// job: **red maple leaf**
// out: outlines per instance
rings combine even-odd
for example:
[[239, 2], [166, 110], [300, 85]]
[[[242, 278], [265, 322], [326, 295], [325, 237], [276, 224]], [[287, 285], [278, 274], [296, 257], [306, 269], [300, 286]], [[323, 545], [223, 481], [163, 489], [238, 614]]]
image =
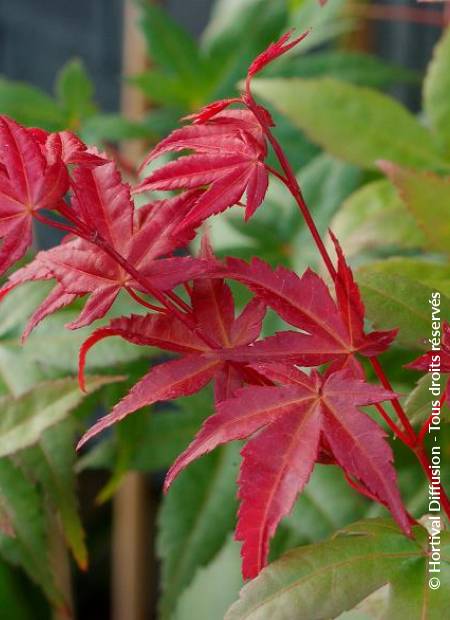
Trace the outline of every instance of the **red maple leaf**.
[[241, 500], [236, 536], [242, 542], [243, 578], [254, 578], [267, 562], [269, 542], [282, 518], [290, 512], [297, 497], [308, 481], [318, 457], [321, 445], [325, 445], [334, 459], [349, 477], [356, 478], [375, 496], [390, 509], [394, 517], [405, 532], [410, 533], [410, 525], [397, 487], [395, 471], [392, 465], [393, 455], [383, 430], [368, 416], [360, 411], [357, 407], [395, 398], [394, 393], [353, 378], [345, 369], [323, 377], [313, 370], [311, 376], [291, 367], [282, 377], [275, 372], [272, 378], [283, 381], [286, 385], [270, 387], [253, 386], [239, 390], [234, 397], [218, 404], [214, 415], [207, 419], [198, 435], [170, 468], [165, 483], [166, 491], [177, 475], [191, 462], [222, 444], [251, 437], [241, 452], [243, 459], [239, 479], [239, 496]]
[[38, 141], [35, 135], [8, 117], [0, 116], [0, 238], [2, 242], [0, 250], [0, 275], [25, 254], [32, 241], [32, 216], [42, 209], [53, 209], [67, 192], [69, 180], [66, 168], [61, 160], [57, 158], [48, 163], [43, 155]]
[[[370, 357], [387, 349], [398, 330], [374, 332], [368, 334], [364, 333], [364, 309], [359, 290], [336, 241], [338, 256], [338, 275], [336, 285], [336, 302], [332, 297], [324, 281], [315, 273], [308, 268], [301, 277], [288, 269], [280, 266], [274, 270], [265, 262], [256, 258], [249, 264], [239, 259], [229, 258], [222, 274], [243, 283], [288, 323], [302, 330], [302, 332], [282, 332], [254, 344], [250, 351], [236, 349], [233, 353], [233, 358], [237, 361], [249, 361], [251, 356], [254, 361], [290, 361], [305, 366], [315, 366], [331, 360], [344, 364], [347, 358], [357, 353]], [[347, 295], [352, 296], [349, 304]]]
[[[422, 355], [412, 362], [406, 365], [406, 368], [428, 372], [430, 372], [434, 369], [438, 368], [440, 373], [450, 373], [450, 323], [444, 322], [443, 324], [442, 337], [439, 350], [432, 350]], [[443, 391], [443, 397], [450, 406], [450, 377]]]
[[[224, 110], [218, 105], [219, 112], [210, 120], [175, 130], [150, 153], [143, 165], [147, 164], [164, 153], [186, 151], [192, 152], [155, 170], [134, 190], [136, 193], [157, 190], [192, 189], [208, 186], [206, 190], [198, 199], [184, 219], [180, 226], [191, 226], [238, 203], [245, 192], [247, 196], [246, 219], [248, 219], [262, 203], [268, 186], [268, 173], [264, 163], [267, 149], [261, 126], [249, 110]], [[204, 118], [210, 117], [205, 113]]]
[[[166, 257], [175, 249], [186, 244], [194, 235], [194, 227], [186, 227], [182, 234], [173, 232], [198, 196], [200, 192], [188, 192], [170, 199], [149, 204], [135, 211], [128, 185], [123, 183], [113, 161], [99, 166], [77, 166], [72, 174], [71, 184], [73, 192], [71, 208], [86, 225], [100, 236], [143, 275], [154, 289], [168, 290], [205, 272], [205, 262], [191, 257]], [[96, 245], [85, 240], [68, 236], [65, 243], [50, 250], [38, 253], [33, 262], [13, 274], [0, 292], [0, 298], [18, 285], [28, 281], [56, 279], [58, 283], [49, 296], [32, 316], [25, 332], [26, 336], [44, 317], [70, 303], [77, 297], [89, 295], [89, 299], [77, 320], [68, 326], [73, 329], [88, 325], [106, 314], [123, 288], [146, 292], [140, 284], [113, 258]]]
[[[246, 382], [264, 382], [257, 372], [247, 369], [245, 365], [227, 362], [227, 352], [236, 347], [248, 346], [259, 336], [265, 312], [265, 305], [259, 300], [251, 300], [239, 316], [235, 318], [235, 307], [230, 288], [221, 280], [201, 279], [195, 280], [191, 294], [193, 326], [191, 330], [174, 315], [133, 316], [113, 319], [107, 327], [96, 330], [82, 347], [80, 354], [80, 384], [84, 386], [83, 373], [87, 352], [94, 344], [105, 337], [118, 336], [139, 345], [157, 346], [164, 350], [184, 354], [182, 358], [157, 365], [134, 386], [126, 397], [114, 407], [111, 413], [100, 420], [81, 439], [79, 447], [98, 433], [136, 410], [159, 401], [172, 399], [193, 394], [215, 379], [215, 400], [218, 402], [227, 398]], [[223, 352], [225, 356], [219, 356], [219, 352]]]

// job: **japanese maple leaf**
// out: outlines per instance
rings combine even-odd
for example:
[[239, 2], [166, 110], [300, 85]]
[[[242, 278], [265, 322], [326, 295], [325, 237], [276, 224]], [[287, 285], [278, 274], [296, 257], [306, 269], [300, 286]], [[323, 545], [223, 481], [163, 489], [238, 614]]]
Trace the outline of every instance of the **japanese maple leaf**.
[[205, 192], [200, 196], [182, 222], [181, 227], [199, 223], [211, 215], [216, 214], [239, 202], [245, 192], [247, 197], [246, 218], [248, 219], [262, 203], [268, 186], [268, 173], [264, 163], [267, 149], [261, 126], [249, 110], [230, 110], [217, 113], [211, 121], [184, 127], [173, 132], [154, 149], [144, 161], [144, 166], [166, 152], [193, 151], [169, 163], [154, 171], [134, 190], [136, 193], [157, 190], [192, 189], [208, 186]]
[[61, 159], [56, 158], [49, 164], [42, 153], [39, 143], [32, 133], [8, 117], [0, 116], [0, 239], [2, 240], [0, 250], [0, 274], [5, 271], [25, 254], [32, 241], [32, 218], [40, 209], [53, 209], [62, 198], [68, 189], [68, 176], [66, 168]]
[[266, 564], [270, 539], [274, 534], [281, 519], [289, 513], [298, 495], [306, 485], [318, 458], [320, 446], [323, 441], [335, 460], [348, 476], [358, 479], [375, 496], [390, 509], [394, 517], [405, 532], [410, 533], [410, 525], [397, 486], [392, 453], [384, 432], [370, 417], [360, 411], [357, 407], [395, 398], [394, 393], [355, 379], [344, 369], [322, 377], [315, 371], [309, 376], [293, 367], [283, 379], [287, 384], [280, 386], [253, 386], [238, 390], [234, 397], [218, 404], [214, 415], [208, 418], [192, 443], [178, 458], [168, 472], [165, 484], [166, 491], [179, 473], [193, 461], [221, 444], [249, 438], [241, 453], [243, 458], [239, 478], [239, 497], [241, 501], [235, 538], [242, 541], [243, 578], [254, 578]]
[[[154, 289], [168, 290], [205, 272], [205, 262], [191, 257], [163, 258], [181, 245], [185, 245], [194, 236], [194, 227], [186, 228], [182, 234], [174, 234], [175, 228], [198, 196], [198, 192], [189, 192], [177, 197], [147, 205], [135, 211], [128, 185], [123, 183], [114, 163], [109, 162], [100, 166], [77, 166], [73, 173], [71, 183], [73, 192], [72, 207], [82, 221], [140, 272]], [[0, 298], [19, 284], [33, 280], [46, 280], [56, 278], [58, 284], [30, 319], [25, 335], [40, 321], [54, 311], [71, 303], [75, 297], [89, 295], [89, 299], [77, 320], [68, 325], [73, 329], [88, 325], [106, 314], [122, 289], [132, 289], [147, 292], [117, 261], [92, 242], [69, 237], [63, 244], [50, 250], [39, 253], [31, 264], [13, 274], [0, 292]]]
[[[437, 367], [441, 373], [450, 373], [450, 325], [447, 321], [443, 323], [442, 337], [439, 351], [429, 351], [407, 365], [406, 368], [428, 372]], [[443, 391], [443, 397], [450, 406], [450, 377]], [[439, 355], [439, 360], [436, 359]]]
[[[366, 334], [364, 330], [364, 306], [356, 283], [337, 243], [338, 265], [336, 284], [336, 302], [332, 297], [326, 284], [316, 273], [308, 268], [301, 277], [284, 267], [279, 267], [274, 270], [265, 262], [256, 258], [249, 264], [239, 259], [228, 258], [223, 275], [242, 282], [269, 306], [273, 308], [286, 322], [302, 330], [302, 332], [281, 332], [273, 336], [254, 344], [251, 353], [253, 361], [265, 361], [269, 360], [290, 361], [306, 366], [312, 366], [340, 358], [340, 364], [344, 363], [347, 357], [359, 353], [368, 357], [381, 353], [389, 346], [398, 330], [373, 332]], [[250, 354], [249, 350], [241, 351], [237, 348], [233, 353], [233, 359], [240, 361], [249, 360]]]
[[[173, 315], [149, 315], [144, 317], [132, 316], [112, 320], [108, 327], [95, 331], [82, 348], [80, 356], [80, 382], [82, 386], [85, 359], [88, 351], [96, 342], [106, 337], [117, 335], [135, 344], [157, 346], [164, 350], [183, 354], [182, 358], [157, 365], [134, 386], [129, 393], [113, 410], [90, 429], [81, 440], [80, 446], [98, 433], [136, 410], [159, 401], [173, 399], [191, 394], [198, 391], [214, 379], [215, 383], [215, 398], [217, 402], [227, 398], [246, 382], [264, 383], [259, 375], [242, 364], [228, 363], [226, 353], [236, 347], [248, 346], [259, 336], [266, 306], [258, 300], [251, 300], [239, 316], [235, 317], [234, 301], [229, 287], [221, 280], [211, 280], [202, 278], [194, 282], [191, 299], [193, 311], [192, 318], [194, 322], [191, 329]], [[224, 357], [217, 355], [221, 351], [225, 353]]]

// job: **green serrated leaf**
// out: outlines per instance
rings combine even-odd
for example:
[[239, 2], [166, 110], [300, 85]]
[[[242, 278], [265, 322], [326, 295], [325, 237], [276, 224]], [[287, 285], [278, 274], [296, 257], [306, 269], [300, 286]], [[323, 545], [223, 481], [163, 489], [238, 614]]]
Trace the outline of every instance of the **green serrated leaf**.
[[[431, 326], [431, 317], [429, 300], [434, 289], [421, 283], [399, 275], [381, 273], [370, 265], [367, 265], [357, 271], [357, 281], [360, 287], [367, 312], [367, 316], [377, 328], [384, 329], [399, 327], [399, 332], [396, 339], [398, 344], [415, 349], [420, 348], [425, 349], [425, 339], [429, 337]], [[450, 316], [450, 298], [441, 295], [441, 311], [443, 317]]]
[[378, 180], [365, 185], [347, 198], [331, 223], [331, 228], [338, 238], [348, 256], [352, 256], [364, 251], [385, 250], [398, 248], [409, 249], [424, 247], [425, 242], [424, 235], [413, 217], [396, 194], [395, 190], [387, 180]]
[[274, 65], [271, 72], [278, 77], [288, 78], [292, 77], [311, 78], [327, 76], [362, 86], [374, 88], [385, 88], [398, 83], [419, 83], [419, 76], [414, 72], [392, 64], [387, 63], [376, 57], [362, 53], [334, 50], [329, 52], [319, 52], [312, 54], [298, 56], [283, 64], [281, 68]]
[[433, 58], [428, 68], [424, 83], [423, 96], [423, 106], [426, 114], [431, 123], [432, 127], [436, 134], [436, 138], [442, 146], [444, 152], [450, 159], [450, 102], [449, 98], [450, 86], [450, 28], [447, 28], [438, 44], [435, 48]]
[[65, 128], [65, 116], [63, 111], [57, 103], [50, 97], [42, 91], [28, 84], [14, 81], [4, 78], [0, 78], [0, 114], [9, 115], [19, 122], [27, 126], [37, 126], [50, 131], [57, 131]]
[[55, 90], [59, 100], [67, 118], [67, 124], [69, 128], [78, 129], [80, 122], [95, 113], [96, 107], [93, 101], [94, 89], [93, 83], [89, 77], [82, 61], [78, 59], [74, 59], [66, 64], [59, 73], [56, 82]]
[[166, 11], [152, 3], [140, 1], [142, 13], [140, 24], [148, 47], [150, 58], [157, 64], [170, 73], [176, 75], [182, 80], [195, 84], [201, 84], [202, 63], [197, 45], [194, 39], [170, 17]]
[[155, 140], [155, 133], [152, 129], [147, 127], [144, 123], [134, 122], [126, 119], [117, 114], [108, 114], [97, 114], [90, 117], [84, 121], [79, 132], [83, 140], [89, 143], [119, 142], [123, 140], [144, 139]]
[[188, 88], [180, 79], [175, 76], [167, 75], [163, 72], [156, 69], [152, 69], [131, 78], [131, 82], [136, 86], [142, 90], [149, 100], [155, 103], [166, 105], [177, 105], [189, 108], [195, 104], [198, 96], [195, 90]]
[[[341, 530], [332, 538], [325, 542], [295, 549], [267, 567], [258, 577], [243, 588], [238, 602], [234, 604], [225, 616], [226, 620], [269, 620], [276, 618], [298, 618], [301, 609], [301, 616], [310, 620], [333, 618], [348, 610], [387, 583], [391, 583], [392, 597], [399, 605], [397, 610], [406, 610], [408, 605], [408, 589], [403, 571], [413, 571], [409, 576], [414, 576], [416, 569], [425, 583], [428, 559], [427, 534], [423, 528], [415, 527], [415, 539], [407, 538], [388, 518], [358, 522]], [[413, 604], [414, 614], [387, 614], [385, 618], [438, 618], [445, 608], [441, 606], [448, 597], [448, 590], [434, 602], [431, 593], [422, 587], [414, 596], [415, 601], [427, 604], [427, 615], [421, 616], [416, 613], [420, 606]], [[445, 556], [443, 567], [446, 584], [450, 573], [450, 564]]]
[[29, 477], [42, 485], [52, 505], [52, 510], [57, 510], [60, 516], [64, 536], [80, 569], [87, 569], [87, 551], [85, 543], [85, 536], [78, 511], [78, 505], [75, 488], [75, 480], [74, 469], [76, 457], [75, 450], [75, 438], [77, 426], [71, 418], [45, 431], [41, 436], [38, 444], [20, 453], [19, 460], [28, 473]]
[[[35, 329], [23, 347], [25, 359], [34, 362], [38, 363], [42, 366], [54, 367], [63, 372], [77, 373], [78, 365], [78, 353], [81, 345], [90, 333], [89, 328], [72, 331], [64, 328], [64, 325], [72, 320], [77, 316], [76, 312], [68, 310], [49, 317]], [[137, 347], [114, 337], [107, 342], [101, 343], [90, 352], [87, 362], [87, 371], [112, 368], [116, 367], [120, 364], [145, 357], [150, 357], [152, 349], [145, 347]]]
[[9, 562], [22, 567], [31, 579], [41, 587], [53, 605], [61, 608], [64, 604], [63, 598], [56, 586], [49, 563], [47, 541], [47, 526], [44, 507], [36, 487], [24, 475], [22, 471], [7, 458], [1, 458], [0, 463], [0, 492], [16, 536], [12, 538], [0, 533], [0, 554]]
[[444, 168], [445, 164], [438, 155], [430, 133], [401, 105], [391, 98], [374, 90], [357, 86], [330, 78], [323, 78], [306, 80], [298, 78], [290, 79], [260, 79], [253, 82], [253, 92], [275, 106], [306, 133], [308, 137], [335, 156], [365, 168], [375, 168], [377, 160], [385, 159], [420, 168]]
[[[13, 454], [36, 443], [44, 431], [61, 421], [82, 402], [85, 394], [80, 390], [77, 379], [62, 379], [38, 384], [30, 391], [17, 398], [6, 396], [0, 399], [0, 406], [2, 413], [0, 420], [0, 457]], [[89, 377], [87, 389], [91, 392], [118, 379], [117, 377], [103, 376], [105, 377]]]
[[392, 257], [385, 260], [373, 262], [370, 265], [371, 270], [382, 273], [397, 275], [425, 285], [434, 290], [439, 291], [450, 299], [450, 265], [446, 263], [423, 259], [424, 260], [402, 257]]
[[450, 200], [450, 177], [441, 177], [428, 172], [424, 173], [386, 164], [386, 170], [390, 178], [396, 187], [405, 206], [414, 217], [424, 233], [427, 246], [432, 250], [450, 253], [450, 218], [448, 217]]
[[[431, 402], [433, 399], [430, 389], [432, 381], [429, 372], [419, 379], [416, 386], [407, 397], [404, 404], [406, 413], [413, 424], [417, 424], [425, 422], [428, 419], [432, 412]], [[450, 422], [450, 408], [445, 403], [441, 409], [441, 420], [444, 422]]]
[[158, 553], [163, 562], [162, 573], [162, 596], [160, 602], [160, 620], [168, 620], [173, 612], [178, 596], [191, 583], [196, 569], [209, 563], [222, 546], [234, 526], [236, 506], [235, 491], [235, 480], [238, 462], [238, 450], [235, 444], [214, 452], [190, 467], [182, 473], [165, 498], [159, 519]]

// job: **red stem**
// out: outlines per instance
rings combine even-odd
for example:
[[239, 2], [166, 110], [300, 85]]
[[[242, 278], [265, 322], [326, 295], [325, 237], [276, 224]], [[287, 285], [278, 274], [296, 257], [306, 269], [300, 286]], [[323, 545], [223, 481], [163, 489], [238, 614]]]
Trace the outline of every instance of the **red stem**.
[[[246, 92], [243, 96], [242, 101], [252, 112], [261, 125], [262, 129], [273, 149], [286, 176], [284, 183], [296, 201], [319, 251], [326, 267], [333, 281], [336, 282], [337, 274], [331, 259], [318, 231], [302, 193], [291, 166], [281, 146], [273, 135], [251, 93], [249, 76], [246, 83]], [[422, 446], [418, 443], [418, 439], [410, 422], [399, 401], [396, 399], [392, 401], [395, 410], [406, 431], [407, 436], [402, 433], [397, 435], [405, 444], [413, 450], [427, 476], [431, 481], [431, 476], [427, 457]], [[392, 391], [392, 387], [377, 357], [370, 357], [370, 361], [380, 381], [385, 388]], [[450, 520], [450, 501], [440, 484], [441, 504]], [[277, 173], [277, 177], [282, 181], [282, 176]], [[397, 426], [388, 425], [394, 430]]]
[[398, 427], [385, 410], [383, 406], [379, 403], [375, 403], [374, 405], [380, 414], [391, 429], [398, 438], [405, 444], [411, 446], [409, 437], [403, 433], [403, 431]]
[[154, 305], [146, 301], [139, 296], [132, 288], [126, 287], [126, 290], [129, 295], [138, 303], [144, 307], [159, 313], [167, 313], [167, 310], [165, 308]]
[[[410, 443], [406, 442], [406, 444], [414, 446], [417, 440], [414, 430], [398, 399], [394, 399], [392, 402], [394, 408], [406, 431], [410, 439], [409, 440]], [[372, 356], [369, 360], [377, 376], [385, 389], [393, 391], [392, 385], [385, 374], [378, 359]]]
[[78, 234], [77, 230], [55, 220], [52, 220], [34, 210], [32, 214], [35, 219], [43, 224], [71, 234]]

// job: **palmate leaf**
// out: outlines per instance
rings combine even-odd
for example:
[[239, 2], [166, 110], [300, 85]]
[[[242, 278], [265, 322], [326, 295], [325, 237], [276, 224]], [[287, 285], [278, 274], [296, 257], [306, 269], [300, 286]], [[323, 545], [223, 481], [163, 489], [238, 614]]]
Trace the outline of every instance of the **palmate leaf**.
[[256, 211], [263, 201], [268, 185], [268, 173], [263, 161], [267, 151], [261, 128], [249, 110], [216, 111], [213, 119], [208, 122], [209, 108], [192, 117], [195, 124], [174, 131], [153, 150], [144, 161], [144, 166], [163, 153], [193, 150], [194, 154], [186, 155], [157, 169], [142, 181], [134, 191], [138, 193], [147, 191], [181, 189], [198, 189], [205, 185], [210, 185], [207, 189], [197, 200], [180, 224], [181, 229], [187, 226], [197, 225], [211, 215], [221, 212], [239, 202], [245, 191], [247, 197], [246, 220]]
[[[375, 355], [386, 349], [395, 336], [395, 331], [365, 334], [363, 329], [364, 309], [358, 288], [353, 282], [351, 286], [353, 298], [351, 306], [357, 310], [349, 315], [345, 295], [338, 293], [338, 307], [332, 298], [328, 288], [320, 277], [308, 268], [301, 277], [281, 266], [274, 270], [260, 259], [254, 259], [248, 264], [240, 260], [231, 258], [226, 261], [226, 276], [243, 283], [282, 318], [287, 322], [311, 334], [310, 339], [303, 334], [293, 334], [291, 338], [282, 333], [275, 336], [270, 354], [274, 355], [274, 349], [283, 341], [283, 345], [291, 344], [291, 351], [297, 349], [298, 363], [305, 365], [316, 365], [336, 357], [349, 355], [357, 351], [364, 355]], [[339, 274], [350, 283], [354, 278], [342, 255], [339, 261]], [[254, 348], [257, 355], [259, 349], [267, 355], [271, 339], [256, 344]], [[233, 359], [238, 359], [239, 350], [231, 353]], [[286, 359], [294, 359], [290, 352]], [[278, 359], [283, 354], [281, 349]], [[311, 361], [307, 362], [309, 353]]]
[[[286, 385], [279, 387], [249, 387], [239, 391], [234, 398], [218, 404], [215, 415], [207, 419], [202, 429], [188, 448], [176, 461], [168, 472], [165, 484], [166, 490], [179, 473], [191, 462], [220, 445], [238, 439], [250, 438], [242, 452], [243, 460], [239, 480], [241, 505], [236, 535], [243, 543], [243, 577], [250, 578], [255, 577], [267, 562], [269, 540], [273, 535], [280, 520], [290, 512], [297, 496], [306, 485], [323, 444], [348, 475], [357, 479], [389, 508], [403, 529], [408, 532], [410, 528], [396, 485], [395, 471], [392, 466], [393, 455], [379, 426], [367, 416], [358, 411], [357, 406], [394, 398], [394, 394], [352, 378], [346, 370], [335, 372], [323, 379], [316, 373], [310, 377], [292, 368], [283, 378]], [[275, 381], [281, 381], [279, 368], [257, 366], [259, 371]]]
[[31, 227], [32, 213], [43, 208], [52, 208], [62, 199], [68, 188], [68, 174], [61, 161], [47, 162], [36, 139], [26, 129], [7, 117], [0, 117], [0, 157], [2, 161], [0, 180], [0, 238], [2, 242], [0, 249], [0, 275], [24, 255], [32, 241], [32, 231]]
[[276, 617], [297, 618], [300, 609], [302, 615], [309, 620], [319, 620], [323, 618], [335, 618], [355, 605], [385, 584], [390, 584], [388, 607], [384, 612], [386, 618], [408, 617], [432, 620], [442, 617], [450, 601], [449, 591], [450, 575], [449, 538], [447, 533], [442, 534], [442, 552], [443, 558], [440, 589], [436, 591], [429, 590], [427, 573], [428, 561], [428, 534], [421, 526], [414, 527], [415, 539], [407, 538], [390, 520], [378, 519], [358, 522], [341, 530], [328, 541], [299, 548], [291, 551], [263, 571], [259, 577], [243, 588], [239, 601], [234, 604], [225, 616], [226, 620], [268, 620]]
[[235, 496], [235, 479], [237, 471], [238, 455], [237, 446], [228, 446], [199, 462], [190, 470], [186, 471], [174, 485], [173, 491], [164, 500], [159, 518], [158, 554], [162, 561], [162, 596], [160, 602], [160, 616], [162, 620], [172, 619], [172, 614], [179, 596], [191, 582], [199, 567], [205, 566], [212, 560], [234, 528], [236, 503]]
[[[72, 205], [81, 216], [86, 225], [99, 233], [112, 248], [131, 262], [153, 288], [166, 290], [203, 273], [206, 265], [199, 260], [189, 257], [162, 258], [192, 238], [195, 228], [187, 225], [182, 234], [175, 235], [174, 229], [182, 218], [191, 208], [197, 197], [196, 193], [188, 192], [178, 197], [150, 204], [136, 211], [131, 200], [129, 186], [123, 182], [114, 163], [102, 160], [97, 165], [84, 162], [75, 169], [72, 180], [74, 191]], [[40, 252], [32, 263], [13, 273], [0, 292], [0, 300], [17, 286], [29, 281], [56, 279], [57, 285], [32, 316], [25, 331], [25, 337], [45, 318], [57, 310], [72, 303], [78, 297], [90, 295], [78, 319], [68, 325], [72, 329], [83, 327], [104, 316], [113, 305], [121, 291], [128, 288], [142, 290], [142, 286], [133, 280], [129, 273], [105, 252], [90, 242], [76, 238], [71, 239], [51, 250]]]
[[156, 346], [165, 350], [184, 354], [182, 358], [154, 366], [113, 409], [111, 413], [101, 419], [82, 437], [79, 446], [106, 428], [142, 407], [161, 401], [190, 395], [200, 390], [214, 379], [216, 401], [227, 398], [245, 382], [254, 381], [255, 374], [244, 368], [228, 362], [234, 348], [248, 347], [259, 335], [265, 313], [265, 304], [252, 300], [239, 316], [235, 317], [234, 303], [229, 287], [220, 280], [197, 279], [194, 284], [191, 296], [195, 329], [189, 329], [173, 314], [124, 317], [112, 320], [107, 328], [100, 328], [86, 341], [81, 350], [79, 377], [82, 386], [85, 360], [87, 353], [92, 346], [105, 337], [118, 336], [134, 344]]
[[354, 164], [371, 169], [376, 167], [376, 161], [384, 159], [419, 168], [446, 167], [437, 152], [431, 135], [406, 109], [392, 99], [374, 90], [356, 86], [330, 78], [323, 78], [306, 80], [298, 78], [290, 79], [255, 79], [252, 88], [255, 93], [271, 103], [302, 129], [306, 132], [311, 139], [332, 154]]

